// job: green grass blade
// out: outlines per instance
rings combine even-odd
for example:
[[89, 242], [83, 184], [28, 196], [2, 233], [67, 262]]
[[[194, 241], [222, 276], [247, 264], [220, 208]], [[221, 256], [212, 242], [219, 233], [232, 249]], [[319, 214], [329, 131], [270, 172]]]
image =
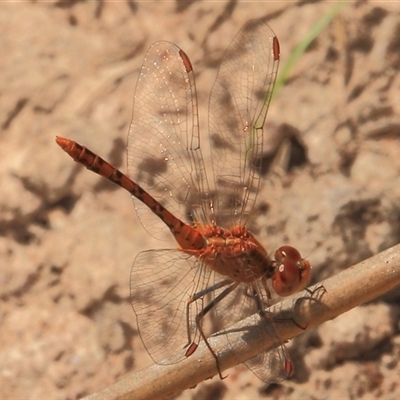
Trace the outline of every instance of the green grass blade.
[[326, 14], [313, 26], [308, 34], [299, 44], [294, 50], [284, 65], [276, 81], [273, 96], [276, 96], [279, 91], [286, 81], [289, 74], [298, 60], [303, 54], [309, 46], [313, 41], [333, 19], [342, 9], [348, 2], [348, 0], [343, 0], [345, 1], [340, 1]]

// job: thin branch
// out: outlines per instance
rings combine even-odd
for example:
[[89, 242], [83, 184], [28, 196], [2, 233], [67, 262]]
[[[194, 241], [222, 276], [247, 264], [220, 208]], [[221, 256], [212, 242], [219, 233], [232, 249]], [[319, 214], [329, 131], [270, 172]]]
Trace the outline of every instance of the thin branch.
[[[280, 344], [273, 339], [277, 334], [281, 342], [288, 340], [363, 303], [370, 301], [400, 285], [400, 245], [396, 245], [326, 280], [315, 286], [311, 290], [323, 286], [327, 291], [318, 290], [310, 297], [309, 293], [303, 292], [285, 300], [272, 307], [270, 311], [278, 316], [279, 322], [274, 321], [274, 327], [267, 321], [260, 322], [259, 317], [254, 315], [233, 326], [226, 335], [215, 335], [210, 338], [210, 343], [218, 355], [221, 369], [225, 370], [241, 363], [267, 349], [271, 349]], [[215, 360], [202, 342], [194, 354], [182, 362], [167, 366], [155, 365], [130, 375], [118, 382], [94, 394], [88, 396], [83, 400], [100, 400], [133, 399], [137, 400], [166, 399], [176, 395], [186, 389], [195, 387], [199, 383], [217, 374]], [[261, 338], [255, 326], [262, 323], [266, 333]], [[284, 315], [295, 315], [296, 323], [290, 318], [280, 318]]]

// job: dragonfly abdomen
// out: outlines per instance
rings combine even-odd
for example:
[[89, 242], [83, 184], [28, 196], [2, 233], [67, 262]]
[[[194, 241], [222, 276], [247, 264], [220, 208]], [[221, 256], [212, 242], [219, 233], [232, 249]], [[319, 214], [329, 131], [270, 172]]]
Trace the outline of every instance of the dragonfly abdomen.
[[61, 147], [66, 152], [77, 162], [83, 165], [88, 169], [118, 185], [126, 190], [143, 203], [166, 224], [174, 236], [175, 239], [182, 249], [197, 250], [204, 248], [206, 242], [201, 233], [196, 229], [180, 220], [171, 213], [140, 186], [134, 182], [126, 175], [86, 147], [82, 146], [74, 141], [57, 136], [56, 141]]

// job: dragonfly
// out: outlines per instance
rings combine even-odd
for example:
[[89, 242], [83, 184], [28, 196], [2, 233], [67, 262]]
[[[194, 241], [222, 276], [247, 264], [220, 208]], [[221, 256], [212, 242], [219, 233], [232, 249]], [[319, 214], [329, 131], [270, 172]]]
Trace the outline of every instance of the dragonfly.
[[[271, 304], [271, 289], [281, 296], [287, 296], [304, 288], [310, 279], [311, 265], [293, 246], [283, 245], [271, 255], [246, 227], [254, 209], [261, 178], [261, 159], [265, 134], [263, 129], [277, 73], [280, 55], [279, 42], [271, 28], [261, 20], [251, 20], [241, 28], [224, 54], [209, 98], [209, 139], [211, 155], [212, 173], [207, 170], [202, 151], [195, 80], [192, 64], [185, 52], [174, 44], [164, 41], [154, 43], [148, 50], [139, 74], [134, 97], [133, 115], [128, 137], [127, 154], [128, 171], [127, 175], [85, 147], [68, 138], [56, 137], [56, 143], [77, 162], [128, 191], [132, 196], [138, 217], [149, 234], [161, 240], [172, 234], [179, 247], [171, 249], [154, 249], [140, 252], [134, 260], [130, 278], [130, 294], [141, 340], [152, 359], [159, 364], [176, 363], [194, 354], [200, 342], [204, 342], [215, 359], [219, 377], [223, 378], [217, 354], [209, 343], [210, 324], [205, 322], [211, 314], [222, 331], [245, 317], [257, 313], [262, 318], [272, 318], [266, 310]], [[276, 349], [260, 354], [245, 363], [262, 381], [269, 382], [285, 379], [293, 369], [283, 344]], [[212, 182], [207, 175], [214, 175]]]

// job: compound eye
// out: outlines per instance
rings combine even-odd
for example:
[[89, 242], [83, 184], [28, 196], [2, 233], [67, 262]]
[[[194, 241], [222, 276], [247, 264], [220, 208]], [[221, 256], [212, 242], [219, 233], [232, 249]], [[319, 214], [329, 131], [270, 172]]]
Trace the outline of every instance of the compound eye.
[[310, 279], [311, 271], [311, 265], [307, 260], [303, 259], [297, 249], [290, 246], [281, 246], [275, 253], [275, 259], [277, 262], [277, 267], [274, 275], [272, 278], [272, 285], [277, 294], [281, 296], [288, 296], [304, 288]]

